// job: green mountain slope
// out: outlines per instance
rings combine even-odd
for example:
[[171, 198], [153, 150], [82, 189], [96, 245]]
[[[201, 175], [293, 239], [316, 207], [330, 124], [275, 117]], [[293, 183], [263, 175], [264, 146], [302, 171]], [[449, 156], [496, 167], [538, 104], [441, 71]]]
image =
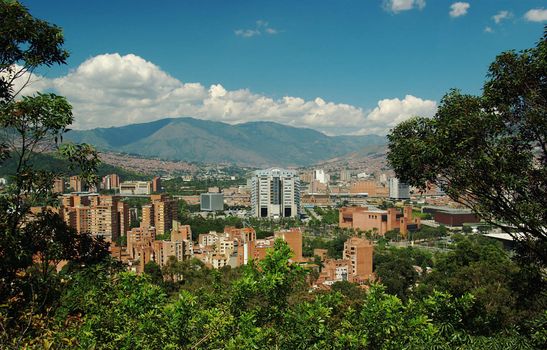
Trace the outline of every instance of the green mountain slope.
[[[33, 168], [38, 170], [55, 171], [60, 171], [69, 172], [69, 162], [50, 153], [40, 153], [34, 155], [32, 161]], [[97, 174], [101, 177], [113, 173], [117, 174], [124, 180], [141, 180], [148, 179], [149, 177], [139, 174], [105, 163], [101, 163], [98, 168]], [[0, 177], [15, 176], [17, 165], [15, 158], [9, 158], [0, 164]], [[74, 174], [78, 173], [76, 169], [73, 173]]]
[[100, 149], [171, 160], [180, 160], [213, 163], [227, 162], [240, 165], [261, 166], [300, 166], [307, 165], [358, 151], [364, 147], [372, 145], [385, 145], [385, 138], [376, 135], [356, 136], [339, 136], [331, 137], [312, 129], [291, 127], [272, 122], [253, 122], [235, 125], [186, 117], [165, 119], [147, 123], [118, 127], [69, 132], [65, 138], [73, 141], [91, 143]]

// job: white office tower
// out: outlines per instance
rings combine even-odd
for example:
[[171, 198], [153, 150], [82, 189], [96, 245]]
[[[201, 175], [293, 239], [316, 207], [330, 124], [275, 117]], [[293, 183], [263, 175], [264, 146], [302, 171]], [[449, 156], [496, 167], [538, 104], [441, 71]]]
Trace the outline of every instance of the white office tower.
[[325, 173], [323, 169], [317, 169], [315, 170], [314, 171], [314, 180], [316, 180], [323, 184], [328, 184], [330, 179], [330, 178], [329, 174]]
[[410, 192], [409, 187], [406, 183], [400, 182], [398, 178], [390, 178], [389, 181], [389, 197], [392, 199], [409, 199], [410, 197]]
[[296, 171], [274, 168], [255, 171], [251, 181], [251, 203], [254, 217], [297, 217], [300, 213], [300, 181]]

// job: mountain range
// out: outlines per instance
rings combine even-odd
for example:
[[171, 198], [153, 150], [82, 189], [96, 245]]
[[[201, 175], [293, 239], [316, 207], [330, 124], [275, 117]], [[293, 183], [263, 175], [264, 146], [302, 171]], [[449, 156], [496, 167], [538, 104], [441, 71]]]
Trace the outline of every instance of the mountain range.
[[66, 134], [65, 139], [92, 144], [100, 150], [119, 152], [169, 160], [211, 163], [230, 163], [246, 166], [305, 166], [356, 152], [365, 152], [370, 147], [375, 148], [386, 145], [386, 138], [376, 135], [352, 136], [328, 136], [313, 129], [292, 127], [273, 122], [251, 122], [233, 125], [222, 122], [183, 117], [181, 118], [168, 118], [146, 123], [128, 125], [119, 127], [99, 128], [88, 130], [72, 130]]

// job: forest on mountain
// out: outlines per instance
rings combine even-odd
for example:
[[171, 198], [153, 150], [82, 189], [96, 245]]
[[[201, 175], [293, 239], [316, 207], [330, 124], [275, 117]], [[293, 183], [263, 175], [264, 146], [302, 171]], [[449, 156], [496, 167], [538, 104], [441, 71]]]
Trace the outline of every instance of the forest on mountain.
[[[136, 275], [109, 255], [107, 243], [88, 234], [78, 234], [51, 210], [32, 215], [29, 208], [36, 203], [56, 203], [51, 180], [68, 172], [77, 172], [89, 183], [97, 182], [98, 156], [92, 145], [60, 142], [73, 120], [71, 106], [64, 97], [40, 92], [32, 96], [19, 96], [14, 84], [38, 67], [66, 63], [62, 29], [35, 18], [17, 1], [0, 0], [0, 124], [4, 133], [0, 145], [0, 162], [15, 159], [13, 182], [3, 190], [0, 202], [0, 347], [4, 349], [547, 349], [547, 295], [544, 252], [545, 210], [541, 174], [545, 174], [547, 36], [540, 38], [537, 46], [523, 52], [504, 53], [492, 64], [485, 96], [476, 99], [449, 92], [431, 126], [427, 120], [414, 119], [395, 130], [390, 139], [390, 159], [397, 172], [407, 171], [407, 180], [423, 185], [441, 174], [442, 186], [455, 198], [471, 205], [479, 215], [516, 236], [510, 227], [522, 228], [526, 239], [517, 240], [517, 250], [511, 253], [482, 236], [456, 236], [448, 251], [433, 254], [413, 248], [395, 248], [386, 243], [375, 246], [374, 269], [378, 279], [365, 288], [345, 282], [335, 283], [330, 290], [312, 289], [313, 272], [290, 262], [291, 250], [280, 240], [263, 260], [238, 268], [209, 269], [198, 260], [171, 261], [162, 269], [150, 262], [144, 274]], [[461, 117], [484, 117], [483, 112], [497, 104], [492, 129], [485, 130], [474, 120], [465, 120], [475, 136], [445, 147], [458, 153], [439, 164], [436, 152], [417, 154], [424, 160], [415, 167], [405, 162], [405, 141], [414, 144], [414, 150], [430, 151], [425, 141], [436, 151], [447, 151], [441, 143], [453, 141], [445, 131], [461, 125]], [[34, 146], [46, 140], [55, 145], [56, 152], [68, 162], [64, 169], [36, 169]], [[487, 187], [493, 179], [487, 176], [478, 180], [471, 168], [478, 165], [508, 165], [498, 169], [499, 187]], [[504, 211], [492, 203], [492, 194], [505, 200], [508, 192], [512, 197]], [[519, 154], [525, 158], [515, 167], [502, 162], [517, 161]], [[521, 183], [519, 176], [538, 180], [533, 183]], [[54, 267], [63, 260], [68, 262], [59, 272]], [[514, 148], [505, 144], [508, 139], [518, 142]], [[512, 193], [515, 184], [523, 188]]]

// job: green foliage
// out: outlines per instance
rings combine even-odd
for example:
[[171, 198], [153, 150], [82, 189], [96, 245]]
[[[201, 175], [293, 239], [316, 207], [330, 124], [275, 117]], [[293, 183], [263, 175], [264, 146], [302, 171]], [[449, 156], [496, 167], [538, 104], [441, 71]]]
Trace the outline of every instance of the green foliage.
[[468, 318], [467, 326], [470, 331], [483, 335], [489, 335], [497, 329], [507, 328], [512, 324], [524, 325], [529, 319], [535, 319], [547, 307], [547, 287], [544, 279], [539, 271], [529, 266], [525, 268], [521, 267], [512, 261], [507, 254], [496, 242], [479, 236], [466, 237], [455, 235], [453, 248], [450, 252], [436, 256], [435, 268], [422, 279], [416, 291], [416, 295], [430, 294], [434, 290], [444, 291], [456, 296], [462, 296], [469, 292], [476, 298], [472, 317]]
[[163, 275], [161, 269], [159, 265], [153, 261], [151, 261], [144, 265], [144, 273], [148, 275], [150, 278], [152, 283], [153, 283], [157, 285], [161, 285], [163, 282]]
[[346, 281], [336, 281], [331, 287], [332, 292], [338, 292], [340, 293], [350, 300], [356, 301], [357, 300], [362, 300], [365, 296], [365, 291], [357, 284]]
[[[469, 328], [469, 319], [476, 317], [476, 298], [468, 293], [455, 297], [446, 292], [434, 292], [424, 298], [404, 300], [387, 293], [382, 285], [372, 285], [366, 290], [347, 282], [336, 282], [330, 292], [309, 292], [307, 288], [305, 272], [299, 267], [288, 263], [292, 253], [285, 242], [276, 240], [275, 246], [263, 261], [244, 267], [240, 275], [231, 275], [230, 269], [212, 272], [193, 260], [177, 266], [170, 262], [182, 278], [181, 289], [173, 290], [171, 299], [160, 282], [159, 286], [151, 282], [149, 273], [158, 274], [157, 267], [147, 264], [148, 273], [141, 276], [115, 270], [107, 265], [96, 265], [73, 271], [63, 275], [65, 285], [58, 306], [48, 318], [33, 319], [37, 327], [34, 333], [18, 338], [21, 346], [41, 347], [46, 343], [57, 349], [181, 349], [379, 349], [531, 349], [533, 344], [540, 348], [545, 343], [544, 328], [546, 313], [541, 313], [531, 325], [529, 338], [511, 329], [501, 329], [487, 336], [475, 335]], [[12, 340], [0, 337], [4, 345]], [[419, 253], [410, 251], [404, 254], [415, 256]], [[0, 312], [0, 323], [4, 316]]]
[[417, 210], [413, 210], [413, 214], [412, 212], [413, 217], [417, 217], [423, 220], [432, 220], [433, 218], [431, 214], [429, 213], [422, 213], [421, 211]]
[[442, 225], [438, 227], [432, 227], [425, 225], [421, 225], [420, 229], [410, 234], [409, 237], [414, 240], [427, 239], [446, 237], [448, 235], [448, 231], [446, 227]]
[[182, 177], [177, 177], [167, 180], [161, 182], [165, 192], [174, 195], [197, 195], [208, 191], [208, 187], [215, 187], [224, 188], [237, 186], [246, 184], [246, 179], [243, 175], [235, 180], [225, 179], [207, 179], [201, 180], [183, 181]]
[[[0, 166], [11, 156], [16, 165], [12, 181], [3, 190], [0, 197], [0, 281], [0, 311], [1, 339], [11, 339], [10, 347], [19, 348], [19, 342], [44, 324], [48, 312], [54, 306], [61, 287], [59, 276], [55, 272], [55, 265], [62, 260], [68, 260], [70, 264], [92, 264], [105, 260], [108, 255], [108, 246], [104, 241], [95, 239], [86, 233], [78, 234], [67, 226], [58, 214], [47, 211], [32, 215], [30, 207], [37, 204], [45, 205], [54, 204], [56, 199], [52, 190], [53, 180], [59, 172], [35, 169], [32, 161], [39, 149], [46, 147], [58, 147], [67, 128], [73, 121], [72, 108], [65, 98], [51, 94], [38, 93], [33, 96], [19, 96], [13, 86], [26, 86], [24, 74], [29, 73], [39, 66], [48, 66], [64, 62], [68, 55], [62, 48], [63, 37], [59, 28], [34, 18], [18, 2], [1, 0], [0, 5], [0, 105]], [[88, 145], [60, 146], [60, 154], [66, 156], [70, 164], [88, 181], [96, 179], [95, 171], [98, 163], [95, 151]]]
[[[433, 255], [417, 249], [393, 249], [383, 240], [375, 253], [375, 270], [384, 286], [373, 284], [366, 291], [349, 283], [336, 283], [329, 292], [310, 290], [304, 268], [289, 262], [292, 254], [287, 244], [278, 239], [264, 260], [236, 269], [210, 270], [198, 259], [179, 262], [171, 258], [161, 272], [155, 263], [148, 263], [142, 276], [122, 271], [123, 266], [107, 258], [107, 245], [85, 234], [75, 235], [56, 214], [46, 211], [29, 219], [29, 205], [34, 202], [52, 200], [51, 187], [52, 172], [35, 170], [32, 165], [33, 147], [41, 141], [61, 136], [72, 117], [67, 101], [52, 95], [40, 95], [13, 103], [10, 76], [13, 63], [22, 63], [26, 69], [65, 61], [67, 55], [60, 47], [62, 36], [58, 28], [35, 19], [17, 2], [0, 0], [0, 25], [1, 73], [8, 71], [8, 81], [2, 74], [0, 119], [8, 136], [21, 138], [15, 181], [0, 198], [0, 349], [381, 349], [518, 349], [545, 348], [547, 316], [544, 269], [526, 258], [515, 264], [498, 245], [481, 237], [456, 236], [451, 252]], [[545, 131], [535, 127], [544, 115], [540, 93], [544, 88], [545, 57], [544, 40], [537, 49], [523, 53], [502, 55], [491, 68], [491, 81], [485, 88], [485, 101], [456, 94], [447, 98], [456, 100], [441, 106], [441, 123], [458, 124], [463, 120], [442, 118], [464, 106], [463, 126], [472, 126], [471, 135], [481, 134], [475, 117], [490, 113], [491, 123], [503, 131], [506, 125], [496, 124], [498, 116], [511, 126], [509, 117], [517, 115], [525, 120], [515, 128], [517, 150], [528, 150], [526, 136]], [[87, 145], [63, 147], [63, 154], [92, 179], [97, 165], [94, 150]], [[307, 252], [314, 246], [328, 247], [330, 256], [339, 256], [347, 236], [343, 233], [329, 241], [307, 241]], [[258, 228], [265, 231], [296, 224], [290, 220], [277, 222], [264, 220], [256, 222]], [[411, 122], [426, 126], [421, 142], [409, 138], [409, 144], [432, 141], [431, 126], [424, 119]], [[195, 232], [217, 225], [219, 231], [233, 218], [217, 222], [199, 222]], [[61, 273], [56, 273], [50, 264], [62, 259], [71, 260]], [[432, 272], [417, 276], [413, 266], [433, 267]], [[515, 205], [523, 204], [529, 193], [526, 187], [515, 201]], [[452, 145], [459, 151], [472, 149], [472, 142]], [[484, 164], [507, 165], [492, 155]], [[431, 180], [440, 173], [434, 169], [420, 180]], [[279, 132], [273, 124], [259, 126], [270, 132]], [[488, 142], [504, 140], [507, 134], [487, 138]], [[522, 219], [529, 228], [534, 225], [533, 216]], [[451, 166], [470, 166], [451, 159], [447, 164]], [[422, 160], [432, 155], [419, 154], [412, 161]], [[453, 195], [462, 183], [455, 178]], [[451, 140], [459, 135], [434, 135]], [[12, 139], [2, 141], [4, 149], [10, 145]], [[502, 89], [507, 97], [498, 102]], [[535, 213], [532, 204], [526, 214]], [[509, 68], [518, 68], [507, 77]], [[39, 258], [40, 264], [33, 264], [33, 258]], [[503, 162], [512, 158], [503, 154]], [[443, 147], [431, 149], [434, 154]], [[3, 152], [1, 160], [11, 153]], [[491, 105], [499, 109], [492, 113]]]
[[321, 216], [321, 222], [325, 224], [332, 225], [337, 225], [339, 222], [339, 212], [337, 208], [326, 207], [328, 208], [315, 207], [314, 210], [317, 214]]
[[234, 216], [218, 217], [211, 218], [209, 217], [205, 218], [201, 216], [197, 215], [184, 215], [181, 220], [184, 224], [191, 225], [192, 233], [196, 238], [199, 234], [211, 232], [209, 231], [223, 232], [225, 226], [234, 226], [239, 228], [243, 227], [242, 219]]
[[[59, 169], [66, 169], [65, 174], [63, 174], [73, 176], [76, 172], [69, 172], [70, 163], [65, 159], [56, 153], [34, 153], [29, 161], [33, 169], [45, 171], [52, 173], [59, 173]], [[147, 180], [149, 177], [131, 172], [115, 166], [104, 163], [100, 163], [97, 168], [97, 175], [100, 177], [113, 173], [118, 174], [123, 180]], [[4, 177], [14, 177], [15, 175], [18, 164], [12, 153], [2, 164], [0, 175]]]
[[346, 233], [339, 233], [338, 235], [332, 238], [327, 239], [319, 237], [313, 237], [303, 236], [303, 256], [310, 257], [314, 256], [313, 251], [315, 249], [326, 249], [329, 251], [327, 253], [330, 258], [334, 258], [338, 259], [342, 257], [343, 253], [344, 244], [350, 236]]
[[32, 72], [37, 66], [51, 66], [55, 64], [64, 64], [68, 56], [68, 52], [62, 48], [64, 41], [61, 29], [44, 21], [32, 17], [26, 8], [16, 1], [10, 1], [2, 0], [0, 4], [0, 17], [2, 21], [0, 28], [0, 46], [1, 50], [0, 61], [0, 101], [11, 101], [19, 91], [14, 91], [14, 82], [22, 77], [25, 72]]
[[376, 247], [373, 257], [373, 268], [381, 283], [385, 286], [388, 293], [396, 295], [401, 298], [406, 300], [409, 296], [413, 287], [418, 279], [419, 275], [414, 266], [424, 266], [424, 268], [431, 265], [431, 256], [426, 252], [418, 249], [410, 248], [399, 249], [397, 248], [384, 248]]
[[438, 184], [452, 199], [463, 203], [485, 220], [501, 227], [511, 234], [514, 227], [526, 236], [518, 242], [524, 245], [527, 257], [538, 259], [544, 266], [547, 262], [547, 234], [545, 227], [547, 220], [547, 143], [547, 93], [547, 29], [536, 47], [517, 53], [512, 51], [503, 53], [490, 65], [482, 96], [463, 95], [456, 89], [445, 95], [434, 118], [413, 118], [398, 125], [390, 134], [388, 159], [400, 180], [423, 189], [430, 183]]

